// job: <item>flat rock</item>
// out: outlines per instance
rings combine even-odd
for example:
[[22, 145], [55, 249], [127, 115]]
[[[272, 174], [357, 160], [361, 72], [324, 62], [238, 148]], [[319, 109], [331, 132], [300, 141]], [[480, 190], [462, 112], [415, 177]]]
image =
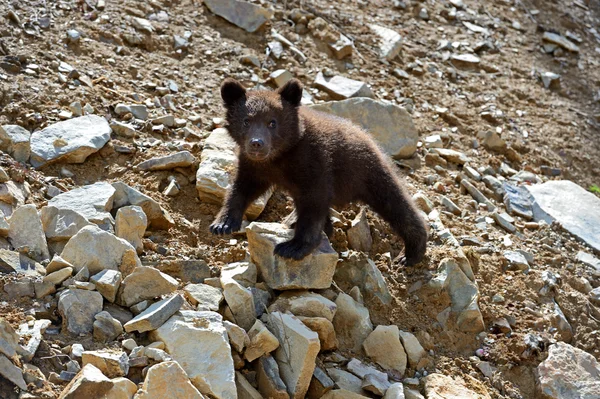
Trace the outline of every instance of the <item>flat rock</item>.
[[480, 59], [476, 56], [472, 54], [455, 54], [450, 57], [450, 61], [456, 68], [469, 70], [478, 68], [480, 63]]
[[166, 350], [183, 368], [194, 385], [203, 395], [210, 395], [216, 398], [227, 399], [236, 397], [235, 372], [226, 330], [222, 322], [222, 318], [218, 313], [207, 311], [200, 312], [194, 311], [180, 311], [174, 315], [163, 325], [149, 334], [151, 339], [164, 342]]
[[368, 303], [375, 301], [380, 305], [386, 306], [391, 304], [392, 298], [384, 278], [377, 266], [366, 254], [353, 251], [349, 251], [341, 256], [334, 275], [335, 282], [343, 289], [347, 292], [357, 285]]
[[144, 300], [153, 299], [162, 295], [168, 294], [176, 290], [178, 286], [178, 282], [174, 278], [151, 267], [143, 267], [138, 267], [122, 281], [118, 295], [118, 302], [123, 305], [129, 307]]
[[372, 24], [367, 25], [376, 35], [380, 37], [379, 49], [380, 53], [380, 58], [383, 58], [389, 61], [393, 60], [399, 54], [401, 47], [401, 36], [395, 31], [391, 29], [378, 25]]
[[16, 351], [19, 347], [19, 341], [20, 337], [18, 333], [13, 329], [9, 322], [2, 318], [0, 318], [0, 352], [10, 358], [12, 358], [16, 355]]
[[[572, 234], [596, 250], [600, 252], [600, 199], [576, 184], [567, 180], [560, 181], [549, 181], [540, 185], [528, 186], [527, 189], [533, 197], [533, 216], [535, 221], [543, 220], [550, 224], [555, 221]], [[576, 208], [572, 204], [577, 204]]]
[[148, 219], [142, 208], [138, 206], [133, 205], [131, 206], [125, 206], [119, 209], [117, 212], [115, 220], [115, 234], [128, 242], [135, 248], [138, 254], [141, 254], [143, 250], [142, 240], [148, 224]]
[[272, 12], [266, 8], [240, 0], [209, 0], [204, 2], [208, 9], [215, 14], [223, 18], [248, 32], [253, 33], [263, 26], [272, 16]]
[[289, 399], [289, 395], [285, 384], [281, 378], [278, 364], [271, 355], [265, 355], [258, 360], [257, 375], [258, 388], [263, 397], [277, 399]]
[[253, 295], [251, 291], [243, 286], [236, 280], [225, 275], [221, 277], [221, 285], [223, 288], [223, 295], [234, 317], [237, 324], [248, 331], [255, 323], [257, 317], [255, 307]]
[[363, 305], [356, 301], [349, 295], [342, 293], [336, 299], [337, 310], [333, 322], [339, 343], [340, 349], [358, 352], [361, 350], [363, 342], [373, 330], [373, 326], [370, 319], [368, 309]]
[[115, 302], [117, 293], [119, 288], [122, 281], [122, 274], [118, 271], [110, 269], [105, 269], [94, 275], [90, 277], [90, 281], [96, 286], [97, 291], [101, 293], [103, 297], [107, 299], [110, 303]]
[[44, 275], [43, 281], [47, 283], [51, 283], [55, 285], [58, 285], [64, 281], [68, 278], [72, 276], [73, 268], [71, 267], [67, 267], [58, 270], [54, 272], [50, 273], [45, 276]]
[[240, 283], [244, 287], [249, 288], [255, 286], [257, 281], [257, 269], [256, 265], [250, 262], [237, 262], [233, 263], [229, 263], [221, 268], [221, 279], [232, 279]]
[[124, 332], [123, 327], [120, 321], [113, 317], [109, 312], [105, 311], [101, 311], [94, 316], [95, 320], [93, 324], [93, 336], [96, 341], [103, 342], [108, 342], [112, 341], [121, 334]]
[[336, 389], [328, 392], [321, 398], [324, 399], [364, 399], [369, 397], [367, 396], [361, 395], [357, 393], [343, 389]]
[[594, 270], [596, 274], [600, 274], [600, 259], [591, 254], [587, 253], [583, 251], [579, 251], [577, 254], [577, 260], [585, 265], [590, 267]]
[[119, 103], [115, 108], [115, 113], [119, 116], [123, 116], [128, 113], [131, 113], [134, 117], [138, 119], [145, 120], [148, 118], [148, 113], [146, 105], [136, 104], [127, 104]]
[[579, 47], [570, 41], [566, 38], [560, 35], [550, 32], [544, 32], [542, 39], [547, 42], [555, 44], [570, 52], [579, 53]]
[[326, 369], [327, 373], [339, 388], [345, 390], [359, 394], [366, 394], [362, 388], [362, 380], [351, 373], [346, 371], [334, 368]]
[[315, 366], [316, 357], [320, 349], [319, 339], [317, 334], [309, 329], [298, 319], [292, 315], [273, 312], [269, 318], [269, 327], [280, 341], [280, 345], [275, 354], [275, 358], [279, 366], [282, 380], [285, 382], [291, 399], [299, 399], [304, 398], [308, 389]]
[[84, 367], [88, 364], [91, 364], [98, 368], [103, 374], [110, 378], [121, 377], [127, 375], [129, 370], [129, 360], [127, 354], [121, 351], [103, 350], [99, 350], [97, 351], [84, 351], [82, 355], [82, 363]]
[[485, 389], [482, 384], [481, 387], [482, 392], [476, 392], [468, 388], [463, 384], [451, 377], [436, 373], [433, 373], [423, 378], [425, 395], [427, 399], [492, 399]]
[[8, 220], [9, 227], [8, 234], [8, 238], [14, 248], [27, 247], [32, 258], [38, 261], [49, 260], [50, 256], [41, 220], [36, 208], [34, 204], [29, 204], [20, 206], [16, 209]]
[[319, 72], [316, 77], [314, 84], [317, 88], [324, 90], [335, 100], [343, 100], [355, 97], [364, 97], [373, 98], [374, 95], [370, 88], [366, 83], [341, 76], [325, 77], [322, 72]]
[[[77, 188], [61, 194], [53, 198], [48, 202], [48, 206], [52, 206], [61, 210], [70, 210], [76, 212], [82, 216], [88, 221], [96, 224], [104, 230], [111, 231], [114, 220], [110, 212], [113, 207], [115, 190], [109, 183], [103, 182], [98, 182], [93, 184]], [[46, 219], [50, 218], [47, 215]]]
[[517, 251], [504, 251], [503, 254], [505, 262], [509, 268], [525, 271], [529, 270], [529, 263], [525, 256], [521, 253]]
[[0, 249], [0, 273], [18, 273], [29, 276], [39, 276], [45, 274], [45, 271], [43, 266], [32, 259], [18, 252], [8, 250], [4, 249]]
[[273, 251], [277, 244], [287, 241], [293, 237], [293, 230], [287, 229], [284, 225], [276, 223], [261, 223], [253, 222], [246, 229], [251, 257], [259, 269], [268, 286], [273, 289], [283, 290], [294, 289], [324, 289], [330, 287], [337, 260], [339, 255], [333, 249], [326, 236], [323, 233], [321, 244], [310, 255], [299, 261], [290, 260], [274, 255]]
[[142, 162], [136, 166], [139, 170], [146, 171], [169, 170], [174, 169], [179, 167], [183, 168], [192, 166], [196, 159], [189, 151], [181, 151], [174, 154], [171, 154], [166, 156], [153, 158]]
[[201, 310], [205, 310], [218, 311], [220, 305], [224, 298], [222, 290], [218, 288], [205, 284], [189, 284], [184, 287], [184, 293], [187, 300], [193, 305], [202, 308]]
[[30, 132], [26, 129], [18, 125], [4, 125], [0, 127], [0, 150], [11, 155], [18, 162], [26, 163], [30, 157]]
[[[229, 136], [226, 129], [219, 128], [214, 130], [206, 140], [202, 153], [200, 163], [196, 177], [196, 186], [200, 199], [207, 202], [220, 205], [224, 200], [227, 190], [229, 190], [233, 182], [234, 172], [238, 162], [235, 152], [236, 144]], [[246, 211], [246, 217], [251, 220], [256, 219], [261, 213], [265, 207], [268, 200], [272, 194], [272, 190], [269, 190], [252, 203]]]
[[111, 128], [105, 118], [95, 115], [86, 115], [53, 124], [39, 131], [32, 133], [30, 141], [31, 145], [31, 163], [34, 167], [38, 168], [57, 161], [69, 163], [83, 163], [88, 156], [100, 150], [110, 139]]
[[260, 320], [257, 320], [248, 332], [249, 341], [246, 348], [244, 355], [247, 361], [251, 362], [264, 355], [270, 353], [278, 348], [280, 344], [277, 337], [270, 331], [267, 328]]
[[77, 272], [86, 266], [89, 272], [92, 276], [106, 269], [120, 271], [124, 276], [129, 274], [137, 267], [142, 265], [134, 248], [128, 242], [105, 231], [94, 225], [90, 225], [83, 228], [67, 242], [60, 256], [66, 261], [72, 264]]
[[387, 379], [381, 379], [377, 377], [377, 376], [373, 374], [368, 374], [362, 382], [362, 388], [366, 391], [372, 392], [379, 396], [383, 396], [387, 391], [390, 385]]
[[386, 326], [379, 325], [375, 329], [363, 342], [363, 347], [367, 356], [385, 369], [397, 371], [401, 375], [403, 375], [407, 364], [407, 357], [403, 346], [400, 341], [398, 327], [394, 325], [392, 326]]
[[153, 304], [127, 323], [124, 326], [126, 332], [132, 332], [134, 331], [143, 332], [157, 329], [162, 325], [174, 314], [180, 309], [184, 302], [182, 295], [174, 295], [174, 296], [164, 299]]
[[172, 260], [162, 259], [155, 267], [164, 273], [166, 273], [180, 280], [185, 283], [203, 283], [207, 279], [211, 277], [211, 271], [209, 266], [204, 260], [198, 259], [176, 259]]
[[41, 209], [41, 220], [46, 238], [50, 241], [57, 241], [61, 242], [68, 241], [71, 237], [75, 235], [83, 228], [93, 223], [88, 221], [82, 214], [72, 209], [60, 208], [48, 205]]
[[154, 200], [148, 196], [122, 182], [116, 182], [111, 184], [115, 190], [114, 203], [113, 209], [117, 209], [129, 205], [135, 205], [142, 208], [147, 217], [149, 227], [157, 229], [169, 229], [175, 223], [169, 213], [165, 210]]
[[236, 377], [237, 395], [238, 399], [263, 399], [262, 395], [254, 388], [242, 373], [236, 371]]
[[248, 335], [244, 329], [237, 325], [228, 321], [224, 321], [223, 323], [227, 331], [228, 336], [230, 344], [239, 354], [243, 353], [245, 348], [250, 342]]
[[404, 108], [391, 104], [367, 98], [353, 98], [341, 101], [331, 101], [311, 106], [312, 109], [347, 119], [358, 125], [368, 132], [379, 145], [383, 151], [395, 159], [410, 158], [417, 150], [418, 133], [410, 115]]
[[335, 383], [327, 374], [323, 369], [319, 367], [315, 367], [307, 395], [307, 398], [312, 399], [318, 399], [324, 396], [328, 392], [333, 389]]
[[59, 399], [70, 399], [93, 398], [97, 398], [101, 397], [111, 390], [114, 385], [114, 383], [101, 372], [98, 368], [91, 364], [86, 364], [69, 384], [64, 388], [59, 397]]
[[184, 369], [175, 361], [169, 361], [157, 364], [149, 368], [141, 390], [135, 397], [137, 399], [161, 399], [165, 398], [178, 399], [203, 399], [204, 397], [190, 381]]
[[504, 183], [503, 187], [505, 195], [504, 196], [504, 203], [508, 212], [513, 215], [517, 215], [529, 220], [533, 219], [533, 205], [528, 190], [524, 187], [515, 185], [508, 183]]
[[14, 281], [6, 282], [3, 288], [6, 293], [12, 298], [20, 298], [26, 296], [34, 298], [35, 296], [34, 286], [32, 282], [25, 278], [23, 281]]
[[136, 384], [127, 378], [123, 377], [118, 377], [111, 380], [114, 384], [112, 388], [107, 392], [105, 399], [132, 399], [138, 388]]
[[13, 364], [7, 357], [0, 353], [0, 376], [1, 376], [15, 385], [20, 389], [26, 391], [28, 386], [23, 378], [23, 374], [22, 370]]
[[319, 294], [306, 291], [293, 291], [282, 293], [277, 299], [269, 308], [270, 312], [278, 311], [284, 313], [289, 312], [296, 316], [313, 317], [320, 317], [332, 321], [336, 311], [337, 307], [335, 303]]
[[409, 332], [403, 331], [399, 331], [399, 335], [404, 349], [407, 355], [408, 364], [411, 368], [416, 369], [419, 362], [426, 354], [425, 350], [420, 343], [416, 336]]
[[63, 332], [75, 334], [81, 334], [92, 333], [93, 330], [94, 316], [102, 310], [103, 299], [100, 293], [94, 291], [90, 291], [77, 289], [68, 289], [60, 293], [58, 303], [58, 309], [63, 321]]
[[[383, 397], [385, 399], [405, 399], [405, 389], [403, 385], [403, 384], [398, 382], [398, 383], [391, 384], [390, 386]], [[418, 398], [410, 398], [406, 395], [406, 399], [416, 399]], [[425, 399], [419, 394], [420, 398], [419, 399]]]

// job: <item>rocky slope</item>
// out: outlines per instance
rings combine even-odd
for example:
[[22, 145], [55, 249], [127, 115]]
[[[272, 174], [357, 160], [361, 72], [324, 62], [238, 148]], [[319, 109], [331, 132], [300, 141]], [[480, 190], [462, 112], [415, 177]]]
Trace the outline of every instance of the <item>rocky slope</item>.
[[[118, 1], [111, 0], [55, 1], [24, 0], [0, 3], [0, 284], [0, 398], [96, 397], [119, 398], [305, 398], [596, 398], [600, 389], [600, 189], [598, 83], [600, 5], [595, 1], [342, 1]], [[235, 151], [223, 123], [218, 87], [225, 76], [234, 76], [250, 88], [276, 88], [295, 76], [305, 84], [304, 104], [351, 119], [365, 127], [394, 161], [430, 226], [428, 253], [422, 264], [404, 270], [395, 262], [403, 244], [377, 215], [357, 204], [335, 211], [335, 236], [300, 264], [273, 258], [272, 247], [292, 233], [282, 221], [294, 208], [284, 192], [270, 192], [250, 207], [246, 231], [221, 240], [207, 233], [235, 166]]]

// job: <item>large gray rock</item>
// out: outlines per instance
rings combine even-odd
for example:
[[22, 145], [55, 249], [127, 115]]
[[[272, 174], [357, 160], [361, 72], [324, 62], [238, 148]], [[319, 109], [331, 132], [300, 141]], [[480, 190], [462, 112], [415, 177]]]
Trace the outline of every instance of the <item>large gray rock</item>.
[[63, 209], [48, 205], [42, 208], [41, 211], [41, 219], [45, 235], [49, 242], [61, 242], [68, 241], [71, 237], [75, 235], [83, 228], [92, 224], [80, 213], [74, 210], [63, 208]]
[[269, 312], [273, 312], [278, 311], [284, 313], [291, 313], [296, 316], [313, 317], [321, 317], [326, 319], [332, 321], [337, 309], [336, 304], [330, 300], [316, 293], [304, 291], [289, 291], [281, 294], [273, 304], [269, 308]]
[[116, 319], [107, 311], [101, 311], [94, 316], [95, 320], [93, 324], [93, 336], [96, 341], [103, 342], [109, 342], [114, 340], [118, 336], [123, 333], [123, 327], [121, 323]]
[[293, 236], [294, 232], [281, 224], [275, 223], [263, 223], [253, 222], [246, 229], [251, 257], [259, 269], [262, 276], [269, 287], [273, 289], [283, 290], [294, 289], [324, 289], [330, 287], [338, 258], [338, 254], [332, 248], [327, 238], [324, 234], [320, 245], [310, 255], [299, 261], [282, 258], [273, 254], [275, 246], [280, 243], [290, 240]]
[[18, 273], [31, 276], [39, 276], [45, 274], [44, 267], [30, 258], [18, 252], [4, 249], [0, 249], [0, 273]]
[[58, 309], [63, 321], [63, 333], [82, 334], [91, 333], [93, 330], [94, 316], [102, 310], [103, 299], [100, 293], [94, 291], [90, 291], [78, 289], [68, 289], [59, 294]]
[[110, 139], [111, 129], [106, 119], [95, 115], [87, 115], [50, 125], [42, 130], [32, 133], [30, 141], [31, 145], [31, 164], [37, 168], [58, 161], [69, 163], [83, 163], [87, 157], [101, 149]]
[[549, 181], [540, 185], [528, 186], [527, 188], [533, 199], [533, 216], [535, 221], [543, 220], [549, 223], [556, 221], [566, 230], [586, 243], [597, 251], [600, 251], [600, 199], [580, 186], [568, 180], [561, 181]]
[[28, 386], [23, 378], [23, 374], [22, 370], [13, 364], [7, 357], [0, 353], [0, 376], [9, 381], [15, 385], [20, 389], [26, 391]]
[[370, 133], [375, 140], [385, 152], [395, 159], [409, 158], [415, 153], [418, 139], [418, 133], [409, 114], [405, 109], [392, 104], [388, 104], [367, 98], [354, 98], [341, 101], [333, 101], [311, 106], [312, 109], [332, 114], [349, 120], [357, 124]]
[[222, 322], [222, 318], [218, 313], [207, 311], [200, 312], [194, 311], [180, 311], [174, 315], [163, 325], [149, 334], [152, 340], [164, 342], [166, 350], [183, 368], [194, 385], [202, 394], [221, 399], [229, 399], [236, 398], [235, 371], [229, 343], [226, 330]]
[[105, 349], [94, 351], [84, 351], [82, 355], [82, 364], [85, 368], [86, 364], [91, 364], [98, 368], [103, 374], [110, 378], [121, 377], [127, 375], [129, 370], [129, 363], [127, 354], [125, 352]]
[[[114, 220], [110, 212], [113, 207], [115, 191], [111, 184], [104, 182], [98, 182], [93, 184], [80, 187], [61, 194], [53, 198], [48, 202], [48, 206], [52, 206], [61, 210], [70, 210], [76, 212], [82, 216], [88, 221], [96, 224], [104, 230], [111, 231]], [[59, 215], [65, 215], [65, 213], [59, 213]], [[49, 215], [44, 218], [50, 219]], [[76, 217], [70, 216], [74, 219]]]
[[167, 229], [174, 225], [174, 221], [168, 212], [161, 207], [155, 200], [122, 182], [116, 182], [111, 184], [117, 192], [115, 192], [113, 209], [118, 209], [124, 206], [131, 205], [136, 205], [142, 208], [148, 219], [149, 226], [158, 229]]
[[130, 332], [134, 331], [143, 332], [157, 329], [169, 319], [174, 314], [180, 309], [184, 302], [182, 295], [175, 295], [173, 296], [162, 300], [155, 303], [124, 325], [125, 331]]
[[110, 269], [105, 269], [90, 277], [90, 282], [94, 284], [98, 292], [100, 292], [104, 298], [106, 298], [110, 302], [114, 302], [119, 288], [122, 281], [122, 273], [118, 271]]
[[181, 399], [204, 399], [204, 397], [190, 381], [184, 369], [175, 361], [169, 361], [154, 365], [148, 369], [145, 380], [140, 392], [136, 394], [135, 399], [158, 399], [162, 398]]
[[400, 340], [399, 331], [398, 327], [394, 325], [390, 326], [379, 325], [369, 335], [363, 343], [363, 347], [367, 356], [386, 370], [395, 370], [402, 376], [405, 371], [407, 363], [407, 356]]
[[522, 186], [517, 186], [506, 182], [503, 186], [504, 193], [504, 203], [508, 212], [513, 215], [518, 215], [529, 220], [533, 218], [532, 202], [528, 190]]
[[247, 331], [253, 326], [256, 320], [256, 313], [253, 295], [250, 289], [243, 287], [239, 282], [232, 278], [222, 276], [220, 280], [223, 288], [223, 294], [228, 305], [238, 325]]
[[184, 293], [188, 301], [194, 306], [198, 306], [204, 310], [218, 311], [220, 305], [223, 299], [223, 294], [222, 289], [205, 284], [189, 284], [184, 287]]
[[180, 167], [190, 167], [197, 159], [188, 151], [182, 151], [166, 156], [153, 158], [142, 162], [136, 166], [139, 170], [146, 171], [168, 170]]
[[143, 250], [143, 246], [142, 239], [146, 230], [148, 222], [147, 217], [142, 208], [138, 206], [126, 206], [121, 208], [117, 211], [115, 223], [115, 234], [119, 237], [129, 242], [136, 250], [138, 254], [141, 254]]
[[337, 310], [333, 320], [333, 324], [336, 331], [340, 349], [359, 352], [365, 339], [369, 336], [373, 330], [373, 326], [370, 318], [368, 309], [356, 301], [350, 296], [342, 292], [336, 299]]
[[11, 155], [16, 161], [24, 163], [28, 161], [30, 157], [30, 137], [31, 135], [29, 131], [22, 127], [17, 125], [5, 125], [0, 127], [0, 150]]
[[559, 342], [549, 347], [548, 356], [537, 368], [537, 373], [539, 380], [539, 389], [545, 398], [560, 399], [595, 399], [599, 397], [600, 389], [600, 365], [596, 359], [590, 354], [580, 349], [563, 342]]
[[[201, 157], [201, 161], [197, 172], [196, 181], [196, 186], [200, 200], [219, 205], [223, 202], [227, 191], [231, 186], [233, 182], [236, 166], [238, 161], [235, 152], [236, 144], [229, 136], [226, 129], [219, 128], [214, 130], [206, 140]], [[246, 217], [251, 220], [256, 219], [264, 209], [268, 200], [272, 193], [272, 189], [268, 191], [252, 203], [248, 208], [246, 212]]]
[[16, 355], [16, 352], [19, 347], [19, 335], [6, 320], [0, 318], [0, 354], [3, 354], [10, 358]]
[[83, 267], [87, 267], [90, 274], [94, 275], [105, 269], [110, 269], [120, 271], [124, 276], [130, 274], [134, 268], [142, 265], [134, 248], [126, 241], [117, 237], [112, 234], [102, 230], [93, 224], [85, 227], [69, 240], [62, 251], [61, 256], [64, 260], [73, 265], [76, 271], [80, 271]]
[[122, 281], [118, 295], [118, 300], [120, 304], [129, 307], [141, 301], [155, 298], [172, 292], [176, 290], [178, 286], [178, 282], [174, 278], [151, 267], [138, 267]]
[[334, 277], [335, 282], [343, 289], [347, 292], [357, 285], [368, 303], [372, 300], [376, 301], [377, 305], [388, 305], [392, 302], [392, 297], [387, 287], [387, 285], [380, 271], [372, 260], [368, 258], [366, 254], [353, 251], [347, 253], [343, 253], [338, 263]]
[[88, 364], [82, 368], [80, 372], [75, 377], [64, 389], [58, 398], [60, 399], [102, 398], [115, 384], [98, 369], [98, 368], [91, 364]]
[[370, 88], [366, 83], [341, 76], [326, 77], [320, 71], [315, 79], [314, 85], [319, 88], [325, 91], [335, 100], [343, 100], [355, 97], [367, 97], [372, 98], [374, 96]]
[[210, 11], [243, 29], [251, 33], [256, 31], [268, 21], [272, 16], [272, 11], [246, 1], [236, 0], [206, 0], [204, 3]]
[[11, 243], [14, 248], [24, 247], [28, 247], [28, 252], [34, 260], [41, 261], [48, 260], [50, 256], [41, 220], [36, 208], [34, 204], [27, 204], [19, 207], [12, 215], [8, 221], [9, 225], [8, 237]]

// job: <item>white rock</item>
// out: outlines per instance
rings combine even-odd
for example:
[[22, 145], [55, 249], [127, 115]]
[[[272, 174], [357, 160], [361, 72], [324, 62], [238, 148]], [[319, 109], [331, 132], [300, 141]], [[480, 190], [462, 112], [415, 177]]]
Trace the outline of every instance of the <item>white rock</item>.
[[360, 351], [363, 342], [373, 330], [373, 326], [371, 322], [367, 308], [357, 302], [349, 295], [342, 293], [336, 299], [337, 310], [333, 322], [339, 343], [340, 349], [349, 350], [356, 352]]
[[106, 269], [90, 277], [90, 282], [94, 283], [97, 289], [102, 295], [105, 298], [110, 302], [114, 302], [119, 288], [122, 280], [122, 274], [118, 271], [110, 269]]
[[366, 254], [353, 251], [349, 251], [342, 254], [334, 275], [335, 282], [344, 290], [348, 291], [354, 287], [358, 287], [368, 303], [372, 301], [381, 305], [386, 306], [391, 304], [392, 298], [384, 278], [381, 272], [376, 265]]
[[235, 324], [228, 321], [224, 321], [223, 323], [227, 331], [229, 339], [230, 344], [238, 353], [242, 354], [245, 348], [250, 342], [248, 335], [244, 329]]
[[350, 248], [358, 251], [369, 252], [371, 249], [373, 241], [366, 215], [366, 208], [362, 208], [360, 214], [351, 222], [351, 226], [346, 232]]
[[41, 220], [34, 204], [29, 204], [18, 207], [8, 221], [9, 227], [8, 238], [14, 248], [27, 247], [29, 253], [35, 260], [39, 261], [48, 260], [50, 256]]
[[249, 341], [244, 355], [247, 361], [251, 362], [258, 358], [275, 350], [279, 347], [279, 342], [277, 337], [270, 332], [267, 328], [260, 320], [257, 320], [248, 332]]
[[62, 318], [63, 328], [63, 332], [68, 332], [74, 334], [80, 334], [91, 333], [93, 330], [94, 316], [98, 313], [102, 311], [103, 298], [99, 292], [76, 289], [68, 289], [61, 292], [59, 296], [58, 306], [58, 310]]
[[0, 318], [0, 352], [10, 358], [14, 357], [19, 346], [19, 336], [8, 322], [2, 318]]
[[143, 245], [142, 240], [148, 224], [147, 217], [142, 208], [138, 206], [126, 206], [119, 209], [117, 212], [115, 220], [115, 234], [128, 242], [135, 248], [138, 254], [141, 254], [143, 250]]
[[491, 399], [490, 395], [485, 391], [485, 387], [481, 384], [478, 386], [480, 387], [479, 392], [474, 392], [458, 381], [448, 376], [436, 373], [433, 373], [423, 378], [425, 394], [426, 398], [430, 398], [435, 399], [439, 398], [448, 399]]
[[48, 205], [41, 209], [41, 219], [45, 235], [48, 241], [67, 241], [85, 227], [92, 224], [80, 213], [74, 210], [63, 208], [63, 209]]
[[98, 368], [91, 364], [88, 364], [82, 368], [80, 372], [75, 377], [64, 389], [58, 398], [60, 399], [100, 398], [110, 391], [114, 384], [111, 380], [106, 377]]
[[399, 331], [397, 326], [386, 326], [378, 325], [375, 329], [367, 338], [363, 344], [366, 355], [378, 364], [385, 369], [396, 370], [401, 375], [403, 375], [407, 364], [407, 357], [399, 338]]
[[111, 231], [114, 220], [110, 212], [113, 206], [115, 190], [109, 183], [103, 182], [98, 182], [93, 184], [80, 187], [61, 194], [53, 198], [48, 202], [48, 206], [52, 206], [62, 210], [66, 209], [76, 212], [92, 223], [94, 223], [104, 230]]
[[138, 388], [136, 384], [127, 378], [122, 377], [118, 377], [111, 380], [114, 384], [112, 388], [106, 393], [105, 399], [132, 399], [134, 394], [137, 392]]
[[82, 163], [89, 155], [98, 151], [110, 140], [111, 129], [106, 119], [95, 115], [86, 115], [51, 125], [39, 131], [32, 133], [30, 141], [31, 145], [31, 164], [37, 168], [58, 161], [69, 163]]
[[388, 389], [383, 397], [383, 399], [405, 399], [404, 387], [402, 383], [393, 383]]
[[144, 300], [151, 299], [170, 293], [176, 290], [178, 286], [178, 282], [174, 278], [151, 267], [143, 267], [141, 266], [134, 269], [132, 273], [125, 277], [121, 284], [118, 295], [118, 302], [124, 306], [129, 307]]
[[221, 277], [221, 284], [223, 288], [223, 294], [228, 305], [235, 319], [236, 323], [247, 331], [255, 324], [256, 318], [256, 313], [253, 294], [249, 289], [244, 287], [234, 279], [225, 277]]
[[236, 375], [237, 395], [238, 399], [263, 399], [263, 397], [247, 380], [242, 373], [236, 371]]
[[117, 209], [129, 205], [136, 205], [141, 207], [146, 215], [148, 220], [149, 226], [158, 229], [167, 229], [174, 225], [174, 221], [168, 212], [162, 208], [156, 201], [144, 194], [122, 182], [116, 182], [111, 184], [116, 190], [114, 198], [114, 205], [113, 209]]
[[369, 28], [377, 35], [380, 37], [380, 42], [379, 46], [380, 52], [380, 57], [388, 60], [389, 61], [393, 60], [399, 53], [401, 48], [401, 36], [395, 31], [385, 27], [373, 24], [369, 24]]
[[115, 318], [107, 311], [103, 311], [98, 313], [94, 316], [95, 320], [93, 324], [93, 336], [96, 341], [103, 342], [108, 342], [112, 341], [124, 332], [123, 327], [119, 320]]
[[68, 278], [72, 276], [73, 268], [71, 267], [67, 267], [48, 274], [44, 276], [43, 281], [47, 283], [51, 283], [55, 285], [58, 285], [64, 281]]
[[223, 296], [222, 289], [205, 284], [188, 284], [184, 289], [185, 297], [192, 305], [201, 307], [201, 310], [205, 310], [218, 311], [221, 303], [224, 297]]
[[369, 87], [366, 83], [341, 76], [325, 77], [322, 72], [319, 72], [315, 80], [314, 85], [319, 88], [325, 91], [335, 100], [343, 100], [355, 97], [367, 97], [372, 98], [374, 95]]
[[174, 295], [174, 296], [164, 299], [153, 304], [127, 323], [124, 326], [126, 332], [132, 332], [134, 331], [143, 332], [157, 329], [162, 325], [174, 314], [180, 309], [184, 302], [182, 295]]
[[426, 356], [426, 352], [416, 337], [411, 333], [403, 331], [400, 331], [399, 334], [401, 340], [408, 359], [408, 363], [411, 368], [417, 369], [416, 365], [417, 366], [422, 357]]
[[184, 369], [175, 361], [167, 361], [153, 366], [149, 368], [143, 385], [140, 392], [134, 397], [137, 399], [161, 399], [165, 398], [176, 399], [203, 399], [204, 397], [190, 381]]
[[105, 375], [110, 378], [121, 377], [127, 375], [129, 370], [129, 362], [127, 354], [121, 351], [100, 350], [96, 351], [85, 351], [82, 355], [82, 364], [84, 368], [88, 364], [92, 364], [97, 368]]
[[323, 296], [313, 292], [294, 291], [282, 293], [269, 308], [270, 312], [278, 311], [284, 313], [289, 312], [296, 316], [313, 317], [323, 317], [330, 321], [333, 320], [337, 308], [336, 304]]
[[136, 166], [139, 170], [146, 171], [168, 170], [180, 167], [184, 168], [192, 166], [196, 159], [189, 151], [182, 151], [169, 155], [150, 159], [142, 162]]
[[14, 365], [7, 357], [0, 353], [0, 376], [1, 376], [15, 385], [22, 390], [27, 391], [27, 385], [24, 380], [22, 370]]
[[136, 104], [124, 104], [120, 103], [115, 108], [115, 112], [118, 116], [122, 116], [130, 112], [134, 117], [138, 119], [145, 120], [148, 118], [148, 113], [146, 105]]
[[11, 155], [18, 162], [26, 163], [30, 157], [30, 137], [31, 135], [29, 131], [22, 127], [17, 125], [4, 125], [0, 127], [0, 150]]
[[258, 5], [238, 0], [208, 0], [203, 2], [210, 11], [243, 29], [251, 33], [255, 32], [269, 20], [270, 20], [273, 14], [271, 11]]

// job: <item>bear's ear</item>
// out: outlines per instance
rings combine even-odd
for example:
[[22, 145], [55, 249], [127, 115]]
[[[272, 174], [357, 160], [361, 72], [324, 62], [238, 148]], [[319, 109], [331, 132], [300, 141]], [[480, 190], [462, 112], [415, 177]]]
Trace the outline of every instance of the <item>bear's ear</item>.
[[245, 97], [246, 91], [244, 87], [236, 80], [232, 78], [228, 78], [221, 84], [221, 96], [224, 102], [227, 107], [234, 105], [241, 98]]
[[291, 79], [283, 86], [277, 91], [283, 99], [289, 103], [294, 106], [299, 106], [302, 98], [302, 93], [303, 87], [300, 81], [296, 79]]

